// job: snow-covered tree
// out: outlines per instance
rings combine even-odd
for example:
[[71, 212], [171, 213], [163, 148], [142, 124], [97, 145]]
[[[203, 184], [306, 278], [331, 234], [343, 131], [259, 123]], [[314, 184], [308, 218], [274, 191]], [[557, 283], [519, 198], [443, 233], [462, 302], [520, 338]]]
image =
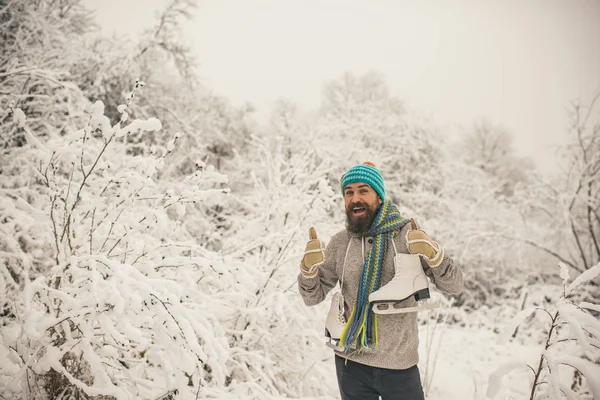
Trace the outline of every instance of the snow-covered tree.
[[0, 285], [10, 297], [5, 300], [11, 307], [3, 315], [2, 356], [11, 362], [1, 364], [3, 385], [11, 395], [23, 394], [36, 398], [72, 395], [109, 396], [120, 399], [157, 397], [168, 388], [189, 388], [190, 393], [199, 393], [202, 386], [223, 387], [228, 380], [228, 345], [219, 317], [227, 297], [236, 294], [221, 289], [236, 286], [235, 277], [227, 268], [237, 268], [234, 261], [228, 261], [207, 250], [183, 229], [181, 222], [189, 205], [223, 193], [221, 184], [226, 178], [209, 166], [201, 165], [180, 184], [157, 181], [156, 175], [176, 149], [177, 133], [166, 146], [153, 148], [144, 156], [128, 155], [122, 141], [116, 139], [130, 134], [162, 129], [157, 119], [128, 121], [127, 109], [142, 84], [138, 82], [120, 108], [121, 120], [112, 127], [100, 101], [91, 106], [88, 125], [83, 129], [51, 141], [43, 141], [29, 128], [23, 112], [15, 107], [11, 114], [27, 139], [27, 144], [11, 152], [2, 160], [12, 178], [3, 189], [2, 204], [3, 213]]
[[506, 343], [517, 327], [523, 323], [533, 312], [541, 316], [549, 326], [540, 356], [536, 364], [530, 364], [525, 360], [518, 360], [502, 365], [490, 374], [487, 397], [495, 397], [501, 389], [503, 377], [513, 371], [532, 374], [531, 387], [529, 391], [530, 400], [538, 398], [567, 399], [596, 398], [600, 395], [600, 365], [600, 321], [591, 314], [600, 312], [600, 305], [588, 302], [577, 302], [573, 295], [581, 286], [588, 283], [600, 275], [600, 264], [591, 267], [571, 281], [568, 265], [560, 264], [560, 276], [563, 281], [562, 293], [552, 308], [534, 307], [525, 309], [518, 313], [504, 329], [499, 338], [499, 343]]
[[25, 138], [17, 123], [12, 123], [12, 116], [6, 111], [10, 105], [22, 109], [28, 116], [28, 125], [42, 138], [48, 138], [50, 134], [59, 134], [72, 128], [82, 121], [84, 104], [82, 94], [76, 85], [80, 76], [76, 66], [93, 53], [82, 44], [86, 34], [94, 30], [94, 25], [86, 9], [80, 5], [80, 0], [53, 1], [43, 0], [33, 2], [25, 0], [16, 0], [0, 4], [0, 109], [0, 121], [3, 125], [3, 133], [0, 139], [0, 155], [6, 154], [9, 148], [24, 145]]
[[528, 182], [533, 171], [533, 164], [531, 160], [517, 155], [513, 145], [513, 137], [505, 128], [492, 124], [489, 120], [483, 119], [473, 124], [472, 129], [466, 133], [462, 140], [460, 151], [466, 163], [484, 171], [498, 185], [498, 194], [502, 196], [510, 196], [514, 193], [515, 185]]

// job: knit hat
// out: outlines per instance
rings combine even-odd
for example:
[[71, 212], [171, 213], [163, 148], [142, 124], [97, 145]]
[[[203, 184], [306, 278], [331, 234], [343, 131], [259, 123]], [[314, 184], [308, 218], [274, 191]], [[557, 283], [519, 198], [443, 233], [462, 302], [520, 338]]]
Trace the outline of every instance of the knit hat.
[[342, 194], [346, 186], [351, 183], [362, 182], [369, 184], [376, 192], [382, 200], [385, 200], [385, 192], [384, 181], [382, 176], [373, 163], [369, 162], [364, 163], [350, 168], [347, 173], [342, 176], [341, 183]]

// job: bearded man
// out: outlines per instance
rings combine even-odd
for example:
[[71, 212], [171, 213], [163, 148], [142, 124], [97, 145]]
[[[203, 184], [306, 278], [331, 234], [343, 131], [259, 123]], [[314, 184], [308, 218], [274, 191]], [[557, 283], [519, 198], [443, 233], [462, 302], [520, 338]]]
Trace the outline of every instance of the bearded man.
[[[343, 400], [396, 399], [424, 399], [418, 366], [418, 329], [416, 312], [392, 312], [388, 314], [376, 314], [368, 299], [371, 294], [389, 283], [397, 275], [394, 285], [400, 287], [408, 280], [398, 273], [398, 254], [417, 254], [419, 273], [426, 275], [441, 292], [451, 295], [459, 295], [463, 288], [462, 270], [443, 250], [441, 246], [399, 213], [397, 206], [387, 199], [383, 177], [373, 163], [365, 163], [351, 168], [342, 176], [341, 185], [347, 218], [346, 227], [332, 238], [325, 249], [313, 230], [302, 261], [298, 277], [299, 291], [306, 305], [313, 306], [323, 301], [330, 290], [340, 281], [344, 327], [334, 354], [339, 391]], [[409, 309], [419, 301], [419, 292], [411, 294], [400, 302]]]

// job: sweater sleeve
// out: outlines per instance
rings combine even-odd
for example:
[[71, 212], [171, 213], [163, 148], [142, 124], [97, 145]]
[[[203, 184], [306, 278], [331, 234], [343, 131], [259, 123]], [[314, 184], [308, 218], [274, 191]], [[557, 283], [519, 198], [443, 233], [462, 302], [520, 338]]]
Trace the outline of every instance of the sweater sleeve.
[[336, 254], [338, 237], [334, 236], [326, 247], [325, 252], [325, 258], [323, 262], [319, 267], [318, 274], [312, 278], [306, 278], [300, 272], [298, 275], [298, 283], [299, 291], [304, 301], [307, 306], [313, 306], [318, 304], [323, 301], [330, 290], [335, 286], [338, 281], [338, 276], [336, 270]]
[[444, 256], [442, 263], [437, 267], [433, 268], [429, 266], [422, 256], [421, 260], [425, 274], [429, 277], [438, 289], [442, 292], [448, 295], [459, 295], [463, 290], [463, 276], [462, 269], [458, 264], [457, 265], [451, 257]]

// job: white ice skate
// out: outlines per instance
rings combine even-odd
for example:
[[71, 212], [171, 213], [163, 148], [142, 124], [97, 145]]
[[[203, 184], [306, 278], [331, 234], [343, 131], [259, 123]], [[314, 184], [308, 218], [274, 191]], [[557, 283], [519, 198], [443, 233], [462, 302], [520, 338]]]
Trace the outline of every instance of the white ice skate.
[[[395, 274], [392, 280], [382, 287], [369, 295], [369, 302], [373, 304], [373, 311], [378, 314], [393, 314], [415, 312], [432, 309], [440, 307], [439, 303], [430, 301], [429, 283], [428, 279], [424, 273], [419, 255], [414, 254], [398, 254], [397, 250], [394, 259]], [[401, 302], [413, 296], [417, 302], [417, 306], [405, 306]], [[392, 240], [392, 242], [396, 251], [395, 245]]]
[[328, 339], [326, 345], [331, 348], [338, 351], [342, 351], [344, 350], [343, 346], [339, 346], [339, 342], [344, 328], [345, 328], [346, 322], [344, 315], [344, 301], [341, 292], [336, 292], [332, 298], [330, 309], [325, 322], [325, 335]]

